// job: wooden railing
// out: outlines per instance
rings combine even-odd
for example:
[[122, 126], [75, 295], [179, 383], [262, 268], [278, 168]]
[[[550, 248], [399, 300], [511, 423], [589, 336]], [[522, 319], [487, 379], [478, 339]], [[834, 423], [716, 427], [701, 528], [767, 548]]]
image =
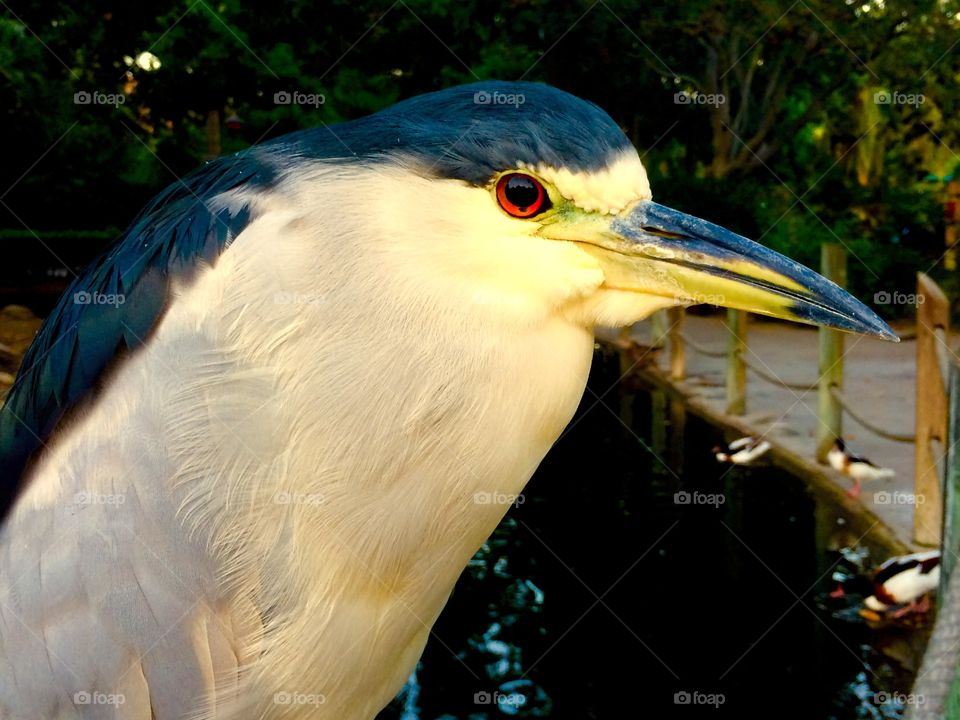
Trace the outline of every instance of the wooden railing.
[[[812, 383], [786, 383], [749, 359], [747, 313], [728, 311], [726, 323], [730, 335], [725, 350], [703, 347], [684, 332], [684, 311], [678, 308], [668, 311], [665, 332], [670, 350], [670, 379], [679, 382], [686, 379], [687, 350], [725, 359], [726, 409], [729, 414], [745, 414], [748, 400], [748, 371], [766, 381], [791, 390], [817, 391], [817, 425], [815, 455], [823, 461], [834, 439], [842, 434], [844, 417], [848, 415], [864, 428], [891, 442], [913, 444], [915, 453], [914, 496], [924, 501], [914, 503], [913, 541], [919, 545], [942, 547], [942, 575], [936, 622], [912, 694], [923, 701], [907, 706], [905, 720], [938, 720], [960, 717], [960, 589], [960, 573], [955, 569], [960, 559], [960, 363], [949, 347], [950, 304], [941, 289], [925, 274], [917, 273], [916, 316], [915, 433], [895, 433], [876, 424], [844, 394], [844, 333], [823, 328], [819, 329], [819, 375]], [[846, 253], [836, 245], [824, 245], [821, 255], [821, 273], [843, 287], [846, 282]]]
[[[816, 457], [823, 463], [835, 438], [842, 435], [844, 416], [849, 416], [868, 431], [891, 442], [915, 445], [914, 495], [925, 500], [914, 504], [914, 540], [917, 544], [934, 546], [940, 544], [943, 506], [941, 489], [945, 474], [950, 358], [947, 336], [949, 329], [950, 305], [940, 288], [926, 275], [918, 272], [917, 291], [916, 425], [914, 433], [895, 432], [880, 426], [868, 417], [843, 391], [845, 333], [827, 328], [819, 328], [819, 370], [817, 379], [810, 382], [786, 382], [752, 359], [748, 344], [748, 312], [727, 310], [726, 325], [729, 332], [726, 349], [705, 347], [684, 332], [684, 309], [676, 308], [668, 311], [655, 330], [658, 337], [665, 334], [670, 352], [670, 378], [675, 381], [685, 380], [688, 351], [725, 360], [726, 411], [733, 415], [745, 415], [748, 403], [748, 376], [752, 374], [769, 383], [794, 391], [817, 391]], [[825, 244], [821, 253], [821, 273], [842, 287], [846, 285], [847, 253], [840, 245]]]
[[[917, 358], [918, 370], [946, 383], [944, 391], [932, 382], [917, 386], [917, 486], [943, 496], [941, 581], [936, 620], [912, 693], [923, 702], [906, 707], [905, 720], [937, 720], [960, 717], [960, 610], [960, 574], [956, 568], [960, 546], [960, 451], [957, 446], [960, 441], [960, 369], [946, 342], [949, 314], [945, 312], [946, 302], [938, 288], [923, 275], [918, 282], [918, 293], [926, 293], [924, 305], [932, 304], [918, 319], [918, 330], [923, 329], [923, 339], [918, 335]], [[917, 527], [940, 529], [938, 516], [925, 517], [919, 514], [915, 518]], [[946, 400], [945, 419], [942, 415], [940, 402]], [[921, 481], [921, 466], [927, 468]]]
[[[819, 328], [818, 419], [816, 430], [816, 457], [821, 462], [825, 462], [829, 451], [835, 439], [842, 435], [843, 408], [839, 398], [834, 392], [843, 388], [844, 352], [845, 337], [843, 332], [828, 328]], [[824, 244], [821, 248], [821, 274], [841, 287], [846, 287], [847, 263], [846, 253], [841, 246], [834, 244]]]
[[917, 303], [917, 319], [915, 459], [915, 495], [926, 500], [915, 505], [914, 540], [920, 544], [935, 545], [940, 543], [943, 517], [942, 486], [944, 479], [944, 463], [948, 434], [948, 391], [950, 387], [949, 375], [951, 364], [947, 337], [950, 313], [949, 303], [940, 289], [928, 276], [918, 273], [917, 297], [924, 300]]

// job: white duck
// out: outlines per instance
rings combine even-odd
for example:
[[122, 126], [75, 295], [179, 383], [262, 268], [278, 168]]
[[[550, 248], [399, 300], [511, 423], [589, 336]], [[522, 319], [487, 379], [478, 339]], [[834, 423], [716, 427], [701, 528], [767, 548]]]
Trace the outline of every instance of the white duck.
[[887, 560], [875, 571], [872, 580], [874, 593], [864, 600], [865, 607], [876, 612], [886, 612], [897, 606], [907, 606], [894, 611], [893, 616], [898, 617], [909, 612], [923, 612], [930, 608], [928, 595], [939, 587], [941, 554], [938, 550], [893, 557]]
[[746, 436], [730, 442], [726, 448], [714, 447], [712, 451], [718, 462], [743, 465], [750, 464], [770, 450], [771, 445], [768, 441], [752, 436]]
[[843, 438], [837, 437], [828, 454], [828, 463], [836, 470], [853, 479], [854, 485], [847, 493], [852, 497], [860, 497], [862, 482], [877, 480], [893, 477], [895, 473], [893, 469], [879, 467], [866, 458], [852, 453], [847, 449]]

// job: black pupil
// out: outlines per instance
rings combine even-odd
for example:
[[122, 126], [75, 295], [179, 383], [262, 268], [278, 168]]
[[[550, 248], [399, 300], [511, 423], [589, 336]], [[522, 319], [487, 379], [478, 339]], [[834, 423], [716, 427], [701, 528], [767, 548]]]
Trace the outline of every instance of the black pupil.
[[519, 208], [524, 210], [535, 203], [539, 199], [540, 192], [533, 180], [528, 177], [518, 175], [508, 179], [504, 191], [506, 199], [511, 203]]

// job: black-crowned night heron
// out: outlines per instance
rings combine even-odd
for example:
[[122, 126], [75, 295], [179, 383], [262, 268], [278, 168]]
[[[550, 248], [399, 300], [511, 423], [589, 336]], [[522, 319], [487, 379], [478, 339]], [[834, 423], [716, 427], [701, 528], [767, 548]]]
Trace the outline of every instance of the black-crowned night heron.
[[156, 197], [109, 252], [80, 275], [48, 318], [27, 356], [6, 404], [0, 429], [6, 509], [0, 558], [0, 715], [6, 718], [313, 718], [369, 720], [398, 692], [414, 666], [457, 577], [509, 506], [486, 499], [515, 497], [571, 417], [582, 394], [592, 356], [594, 326], [626, 326], [661, 308], [702, 301], [892, 338], [892, 332], [870, 310], [816, 273], [720, 227], [654, 203], [641, 159], [616, 124], [597, 106], [540, 84], [482, 83], [416, 97], [365, 119], [297, 133], [210, 163]]

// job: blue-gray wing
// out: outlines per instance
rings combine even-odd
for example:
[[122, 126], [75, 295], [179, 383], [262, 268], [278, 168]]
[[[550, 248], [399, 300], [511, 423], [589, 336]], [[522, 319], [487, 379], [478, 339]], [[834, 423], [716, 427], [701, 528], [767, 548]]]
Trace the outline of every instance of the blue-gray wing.
[[166, 189], [145, 208], [107, 253], [87, 267], [72, 283], [43, 324], [25, 356], [18, 375], [0, 413], [0, 520], [4, 517], [20, 491], [26, 469], [51, 436], [60, 421], [80, 403], [94, 394], [106, 368], [143, 343], [162, 315], [167, 304], [172, 280], [188, 280], [197, 267], [212, 263], [250, 221], [250, 208], [216, 209], [209, 201], [219, 194], [241, 187], [262, 188], [272, 181], [272, 171], [249, 151], [211, 162]]

